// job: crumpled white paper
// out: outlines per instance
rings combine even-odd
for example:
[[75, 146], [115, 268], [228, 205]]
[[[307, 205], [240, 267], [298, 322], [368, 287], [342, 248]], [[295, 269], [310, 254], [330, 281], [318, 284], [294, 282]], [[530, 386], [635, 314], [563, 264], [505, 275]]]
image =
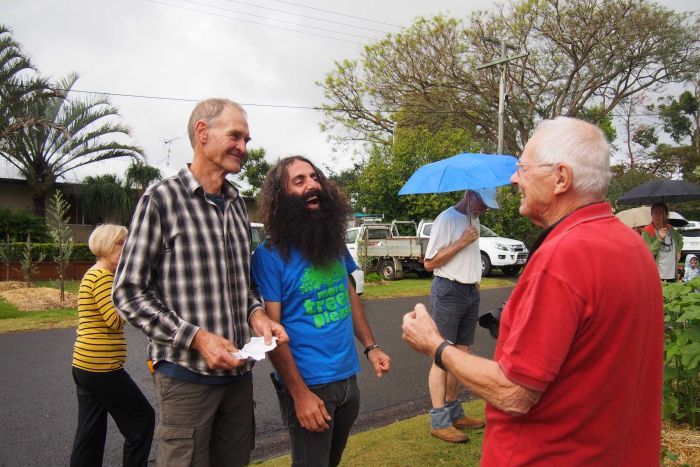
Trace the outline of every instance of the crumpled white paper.
[[258, 361], [265, 359], [265, 353], [274, 349], [277, 345], [277, 337], [272, 336], [272, 341], [270, 345], [265, 345], [264, 337], [260, 336], [261, 337], [252, 337], [250, 341], [241, 349], [237, 352], [233, 352], [231, 353], [234, 358], [241, 359], [248, 359]]

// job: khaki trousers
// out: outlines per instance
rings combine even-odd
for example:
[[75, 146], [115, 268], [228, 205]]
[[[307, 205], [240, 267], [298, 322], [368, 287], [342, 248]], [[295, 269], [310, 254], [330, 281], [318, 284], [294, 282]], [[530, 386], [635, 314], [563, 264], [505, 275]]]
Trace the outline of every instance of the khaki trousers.
[[160, 407], [160, 422], [157, 430], [158, 442], [157, 467], [197, 466], [243, 466], [249, 464], [251, 451], [254, 447], [255, 429], [252, 373], [248, 373], [239, 381], [223, 384], [207, 385], [178, 380], [162, 375], [156, 371], [154, 377], [156, 393]]

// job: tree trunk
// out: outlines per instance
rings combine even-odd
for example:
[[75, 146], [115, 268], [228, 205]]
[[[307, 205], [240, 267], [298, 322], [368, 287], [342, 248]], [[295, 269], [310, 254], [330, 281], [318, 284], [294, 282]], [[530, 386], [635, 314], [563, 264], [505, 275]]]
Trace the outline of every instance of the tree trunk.
[[43, 194], [35, 193], [32, 198], [32, 210], [33, 214], [41, 217], [45, 217], [45, 195]]

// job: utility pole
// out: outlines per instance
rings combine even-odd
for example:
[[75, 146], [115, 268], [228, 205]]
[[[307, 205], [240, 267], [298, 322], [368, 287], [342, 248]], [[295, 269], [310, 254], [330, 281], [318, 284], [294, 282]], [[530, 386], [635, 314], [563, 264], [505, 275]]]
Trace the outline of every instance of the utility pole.
[[478, 70], [500, 65], [499, 97], [498, 118], [498, 143], [497, 154], [503, 154], [504, 138], [505, 95], [507, 63], [520, 58], [526, 57], [529, 53], [524, 53], [510, 57], [506, 57], [506, 49], [517, 50], [516, 47], [498, 39], [490, 37], [484, 37], [484, 40], [500, 46], [501, 48], [501, 54], [499, 59], [495, 61], [481, 65], [476, 68]]

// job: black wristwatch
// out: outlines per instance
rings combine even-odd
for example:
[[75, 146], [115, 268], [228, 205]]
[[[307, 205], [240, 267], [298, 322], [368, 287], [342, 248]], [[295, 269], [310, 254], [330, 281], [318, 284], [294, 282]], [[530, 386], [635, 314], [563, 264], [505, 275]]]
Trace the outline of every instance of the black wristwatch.
[[444, 371], [446, 371], [442, 361], [442, 354], [444, 350], [447, 346], [451, 346], [456, 345], [449, 340], [444, 340], [437, 348], [434, 357], [434, 364]]
[[374, 349], [379, 348], [379, 344], [378, 346], [377, 342], [366, 347], [363, 352], [367, 358], [369, 358], [368, 356], [369, 352], [373, 350]]

